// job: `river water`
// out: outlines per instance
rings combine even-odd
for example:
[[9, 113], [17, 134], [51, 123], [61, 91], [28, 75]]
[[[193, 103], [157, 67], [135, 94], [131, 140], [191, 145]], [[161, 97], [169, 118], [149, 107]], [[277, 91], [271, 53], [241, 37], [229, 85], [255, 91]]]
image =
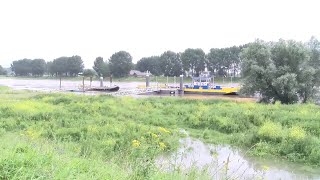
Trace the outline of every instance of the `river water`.
[[[49, 91], [56, 91], [60, 90], [60, 82], [59, 80], [55, 80], [33, 79], [9, 79], [5, 78], [1, 79], [0, 77], [0, 85], [7, 86], [16, 89], [26, 89], [30, 90]], [[61, 85], [61, 89], [62, 91], [71, 90], [81, 90], [82, 86], [82, 81], [62, 80]], [[121, 87], [121, 89], [130, 89], [135, 88], [139, 85], [144, 83], [138, 82], [114, 82], [113, 85], [117, 85]], [[92, 86], [96, 86], [96, 87], [100, 86], [100, 82], [98, 81], [92, 81]], [[91, 84], [90, 83], [87, 79], [85, 82], [85, 87], [89, 86]], [[108, 82], [104, 82], [104, 85], [108, 86], [111, 84]]]
[[214, 179], [266, 179], [303, 180], [307, 179], [318, 180], [320, 179], [320, 169], [311, 169], [299, 164], [273, 160], [265, 160], [249, 157], [247, 156], [241, 151], [226, 145], [208, 145], [199, 140], [188, 137], [180, 140], [180, 147], [177, 152], [167, 155], [160, 156], [157, 160], [156, 163], [160, 169], [167, 171], [180, 170], [188, 172], [192, 169], [196, 169], [201, 172], [205, 172]]
[[[29, 79], [20, 79], [0, 78], [0, 85], [10, 87], [14, 89], [21, 90], [25, 89], [27, 90], [31, 90], [49, 92], [64, 92], [72, 90], [76, 92], [73, 93], [83, 94], [82, 89], [82, 81], [62, 80], [61, 85], [61, 90], [60, 87], [60, 80]], [[113, 85], [119, 85], [120, 89], [118, 94], [123, 95], [127, 95], [131, 96], [135, 98], [156, 97], [167, 97], [171, 95], [138, 95], [135, 93], [129, 93], [133, 90], [137, 90], [137, 86], [143, 86], [146, 84], [142, 82], [113, 82]], [[182, 96], [173, 96], [171, 97], [190, 99], [221, 99], [245, 102], [254, 102], [257, 100], [253, 98], [244, 98], [237, 96], [227, 96], [223, 95], [207, 96], [190, 94], [186, 94]], [[89, 95], [104, 94], [108, 94], [112, 95], [114, 93], [86, 91], [88, 92], [83, 93]], [[96, 87], [100, 86], [100, 81], [92, 81], [92, 87]], [[90, 83], [87, 79], [85, 82], [85, 87], [90, 86]], [[104, 82], [104, 85], [108, 86], [111, 84], [108, 82]], [[150, 86], [156, 86], [156, 82], [152, 82]], [[168, 84], [173, 86], [175, 84]]]

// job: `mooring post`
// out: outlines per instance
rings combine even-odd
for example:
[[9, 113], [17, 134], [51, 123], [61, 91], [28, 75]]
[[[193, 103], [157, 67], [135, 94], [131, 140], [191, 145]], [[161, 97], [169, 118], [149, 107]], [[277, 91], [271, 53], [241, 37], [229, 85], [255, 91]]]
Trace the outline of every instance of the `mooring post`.
[[147, 72], [146, 79], [146, 87], [147, 89], [150, 85], [150, 78], [148, 73]]
[[214, 82], [214, 74], [212, 77], [212, 86], [213, 88], [215, 83]]
[[61, 74], [59, 80], [60, 78], [60, 84], [59, 88], [61, 91], [61, 84], [62, 86], [61, 81], [62, 81]]
[[156, 80], [157, 92], [158, 90], [158, 80], [156, 75]]
[[112, 85], [113, 75], [111, 73], [110, 78], [110, 87]]
[[100, 77], [100, 87], [103, 87], [103, 77]]
[[85, 92], [85, 87], [84, 83], [85, 77], [83, 77], [82, 86], [83, 84], [83, 92]]
[[183, 88], [184, 90], [183, 86], [184, 82], [183, 84], [183, 75], [180, 75], [180, 94], [184, 94], [184, 91]]

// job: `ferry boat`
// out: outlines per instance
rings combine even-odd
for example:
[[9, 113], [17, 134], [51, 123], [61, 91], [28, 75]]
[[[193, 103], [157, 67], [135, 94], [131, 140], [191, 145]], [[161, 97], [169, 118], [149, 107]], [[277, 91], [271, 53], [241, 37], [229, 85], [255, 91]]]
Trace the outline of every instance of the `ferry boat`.
[[189, 94], [193, 94], [197, 93], [204, 94], [214, 94], [233, 95], [237, 95], [240, 88], [235, 86], [227, 86], [215, 85], [213, 79], [214, 79], [212, 75], [211, 77], [210, 71], [204, 71], [198, 76], [200, 77], [192, 77], [192, 83], [189, 85], [185, 85], [184, 92], [184, 93]]

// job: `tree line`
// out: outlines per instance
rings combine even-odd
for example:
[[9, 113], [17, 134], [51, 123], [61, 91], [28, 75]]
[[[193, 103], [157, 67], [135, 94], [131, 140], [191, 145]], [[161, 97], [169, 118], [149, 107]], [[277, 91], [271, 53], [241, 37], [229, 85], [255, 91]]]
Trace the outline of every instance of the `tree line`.
[[[207, 67], [211, 72], [218, 76], [234, 75], [233, 76], [240, 73], [240, 53], [243, 46], [234, 46], [229, 48], [213, 49], [207, 54], [201, 49], [186, 49], [183, 53], [178, 53], [171, 51], [167, 51], [159, 56], [144, 57], [139, 60], [135, 66], [133, 63], [131, 54], [124, 51], [120, 51], [113, 54], [107, 61], [100, 57], [95, 58], [93, 69], [95, 71], [95, 75], [106, 77], [110, 76], [111, 74], [116, 77], [123, 77], [128, 76], [130, 70], [135, 69], [144, 72], [149, 71], [154, 75], [158, 76], [162, 75], [167, 76], [178, 76], [182, 74], [191, 75], [197, 75]], [[60, 57], [46, 63], [43, 59], [24, 59], [15, 61], [11, 64], [11, 68], [16, 76], [42, 76], [46, 74], [53, 76], [76, 76], [80, 73], [84, 72], [92, 74], [92, 70], [84, 70], [83, 60], [78, 55], [70, 57]]]
[[60, 75], [63, 76], [74, 76], [78, 75], [78, 73], [82, 72], [84, 67], [83, 62], [80, 56], [74, 56], [70, 57], [60, 57], [51, 61], [47, 62], [43, 59], [25, 59], [17, 60], [12, 62], [11, 67], [12, 71], [14, 72], [16, 76], [42, 76], [45, 74], [56, 76]]
[[110, 60], [105, 60], [101, 57], [98, 57], [95, 59], [93, 68], [98, 76], [101, 77], [107, 77], [111, 75], [115, 77], [124, 77], [129, 75], [129, 71], [133, 69], [134, 65], [132, 62], [132, 57], [129, 52], [124, 51], [120, 51], [115, 53], [108, 59]]
[[[80, 56], [65, 57], [61, 57], [47, 63], [42, 59], [24, 59], [12, 62], [11, 68], [17, 76], [41, 76], [45, 73], [55, 76], [76, 76], [81, 73], [86, 76], [100, 76], [107, 77], [112, 75], [116, 77], [123, 77], [128, 75], [131, 69], [136, 69], [143, 72], [150, 71], [153, 75], [178, 76], [182, 74], [191, 75], [198, 75], [207, 68], [216, 76], [223, 76], [230, 75], [234, 76], [238, 74], [242, 76], [242, 82], [241, 93], [249, 95], [260, 94], [262, 102], [274, 102], [279, 101], [284, 103], [307, 102], [315, 97], [319, 91], [320, 81], [320, 43], [314, 36], [309, 41], [305, 43], [292, 40], [280, 40], [276, 42], [267, 42], [260, 40], [241, 46], [235, 46], [227, 48], [212, 48], [207, 54], [201, 49], [186, 49], [183, 53], [178, 53], [171, 51], [167, 51], [158, 56], [144, 57], [139, 60], [135, 66], [132, 62], [132, 56], [127, 52], [123, 51], [115, 52], [107, 61], [101, 57], [97, 57], [94, 62], [93, 70], [88, 69], [84, 70], [83, 62]], [[5, 74], [4, 70], [0, 65], [0, 74]]]
[[192, 75], [199, 75], [201, 71], [204, 71], [206, 67], [216, 76], [225, 76], [230, 75], [235, 76], [240, 73], [240, 52], [246, 45], [241, 46], [236, 46], [225, 48], [212, 48], [207, 55], [201, 48], [195, 49], [188, 48], [184, 52], [180, 53], [176, 53], [171, 51], [167, 51], [162, 54], [158, 56], [145, 57], [139, 60], [136, 65], [136, 69], [143, 72], [148, 70], [154, 75], [177, 76], [183, 74]]
[[33, 59], [35, 60], [27, 59], [23, 59], [21, 60], [13, 61], [11, 65], [11, 68], [15, 75], [20, 76], [30, 76], [28, 75], [37, 76], [43, 76], [46, 70], [46, 64], [45, 60], [41, 59]]

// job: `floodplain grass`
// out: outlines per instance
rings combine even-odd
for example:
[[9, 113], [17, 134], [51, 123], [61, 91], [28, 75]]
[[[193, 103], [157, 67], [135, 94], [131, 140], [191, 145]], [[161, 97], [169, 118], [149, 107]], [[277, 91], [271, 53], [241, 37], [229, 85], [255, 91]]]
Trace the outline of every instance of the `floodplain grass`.
[[[52, 94], [47, 94], [28, 91], [14, 91], [9, 88], [0, 86], [0, 173], [0, 179], [76, 179], [169, 179], [173, 176], [177, 179], [186, 179], [185, 173], [179, 172], [161, 172], [155, 164], [155, 160], [160, 154], [174, 152], [178, 147], [180, 138], [185, 136], [179, 132], [180, 128], [187, 130], [192, 137], [200, 138], [209, 143], [218, 144], [228, 144], [246, 149], [248, 154], [261, 157], [276, 157], [313, 166], [320, 166], [320, 107], [313, 104], [306, 104], [284, 105], [277, 103], [273, 105], [237, 102], [222, 100], [197, 100], [168, 98], [149, 98], [135, 99], [130, 97], [92, 96], [65, 94], [56, 93]], [[199, 173], [194, 171], [193, 175]]]

